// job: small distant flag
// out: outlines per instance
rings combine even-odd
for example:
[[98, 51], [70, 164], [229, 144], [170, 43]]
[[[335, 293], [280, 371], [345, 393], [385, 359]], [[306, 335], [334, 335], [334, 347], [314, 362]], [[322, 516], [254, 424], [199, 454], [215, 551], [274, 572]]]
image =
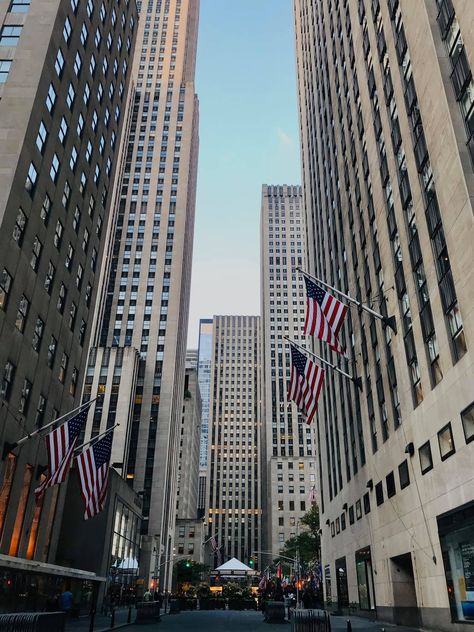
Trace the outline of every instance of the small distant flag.
[[85, 507], [84, 519], [86, 520], [95, 516], [103, 510], [107, 491], [109, 475], [109, 465], [111, 454], [113, 432], [109, 432], [104, 437], [82, 452], [77, 458], [77, 463], [81, 492]]
[[311, 488], [309, 495], [309, 500], [310, 504], [312, 504], [316, 503], [316, 496], [315, 487], [314, 484]]
[[305, 280], [307, 297], [306, 303], [307, 307], [304, 331], [305, 335], [312, 335], [324, 342], [327, 342], [333, 350], [344, 355], [345, 351], [338, 341], [338, 335], [348, 310], [348, 306], [341, 302], [318, 285], [305, 276]]
[[218, 550], [218, 544], [216, 539], [214, 535], [211, 538], [210, 542], [211, 542], [212, 551], [215, 552]]
[[324, 376], [324, 371], [291, 344], [292, 368], [288, 394], [288, 398], [296, 403], [299, 409], [303, 411], [306, 416], [306, 423], [310, 424], [315, 414]]
[[39, 500], [46, 489], [60, 483], [64, 482], [69, 470], [77, 440], [86, 421], [90, 406], [86, 406], [76, 415], [45, 436], [48, 456], [49, 473], [39, 487], [35, 489], [36, 500]]

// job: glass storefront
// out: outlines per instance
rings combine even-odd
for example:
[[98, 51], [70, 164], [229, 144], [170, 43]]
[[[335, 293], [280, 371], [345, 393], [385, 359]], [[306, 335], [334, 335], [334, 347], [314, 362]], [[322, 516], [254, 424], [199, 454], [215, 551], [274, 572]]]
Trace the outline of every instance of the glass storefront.
[[140, 530], [140, 519], [139, 515], [117, 498], [115, 514], [108, 589], [109, 600], [117, 605], [130, 603], [134, 600], [136, 581], [138, 576], [139, 564]]
[[449, 602], [453, 621], [457, 621], [474, 624], [474, 502], [458, 510], [438, 519], [438, 527], [446, 578]]
[[344, 557], [336, 560], [335, 565], [336, 577], [338, 600], [338, 608], [349, 607], [349, 597], [347, 575], [346, 558]]
[[355, 555], [357, 579], [359, 596], [359, 606], [361, 610], [375, 610], [375, 598], [372, 567], [370, 547], [366, 547], [366, 548], [358, 550]]

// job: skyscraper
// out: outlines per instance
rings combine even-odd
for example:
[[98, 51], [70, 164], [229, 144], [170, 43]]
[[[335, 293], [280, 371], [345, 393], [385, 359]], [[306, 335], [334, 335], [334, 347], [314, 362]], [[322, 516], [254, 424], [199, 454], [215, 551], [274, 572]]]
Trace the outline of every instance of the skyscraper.
[[[198, 103], [194, 86], [199, 6], [198, 0], [151, 0], [141, 4], [133, 75], [136, 89], [133, 99], [129, 135], [124, 146], [123, 167], [117, 187], [118, 211], [110, 265], [105, 282], [105, 304], [99, 328], [98, 343], [101, 347], [134, 346], [140, 355], [132, 416], [129, 453], [124, 475], [143, 496], [143, 533], [140, 573], [149, 586], [156, 578], [162, 590], [170, 589], [175, 524], [180, 422], [184, 388], [185, 361], [194, 224], [198, 143]], [[126, 411], [117, 410], [114, 417], [118, 421]], [[102, 415], [98, 428], [107, 423], [107, 418]]]
[[36, 505], [34, 491], [45, 470], [47, 459], [45, 444], [36, 436], [17, 449], [9, 450], [9, 444], [38, 429], [77, 406], [86, 363], [105, 234], [109, 221], [112, 186], [122, 126], [126, 116], [126, 103], [137, 18], [136, 4], [128, 1], [95, 3], [61, 0], [39, 3], [27, 0], [13, 0], [0, 8], [0, 424], [5, 458], [0, 464], [1, 479], [0, 510], [1, 553], [11, 556], [10, 568], [22, 568], [17, 558], [35, 559], [44, 573], [52, 570], [47, 563], [55, 561], [66, 485], [49, 490]]
[[199, 323], [198, 373], [198, 379], [202, 405], [201, 416], [200, 467], [198, 503], [199, 512], [204, 516], [206, 506], [208, 463], [209, 410], [210, 402], [211, 367], [212, 361], [212, 343], [213, 319], [201, 319]]
[[[211, 373], [209, 467], [208, 518], [209, 537], [213, 535], [221, 549], [224, 560], [235, 557], [248, 564], [253, 553], [261, 550], [261, 465], [260, 461], [261, 409], [260, 405], [261, 389], [261, 351], [260, 318], [256, 316], [215, 316], [213, 320], [212, 366]], [[215, 555], [214, 566], [219, 561]]]
[[352, 361], [349, 367], [363, 377], [363, 390], [360, 394], [350, 382], [328, 374], [318, 424], [319, 477], [325, 593], [341, 606], [357, 600], [361, 610], [377, 610], [378, 616], [394, 621], [454, 631], [471, 618], [472, 579], [469, 569], [474, 543], [474, 496], [472, 480], [474, 409], [472, 392], [473, 272], [471, 246], [474, 236], [470, 190], [473, 176], [472, 109], [474, 46], [471, 27], [474, 14], [472, 3], [431, 0], [422, 1], [380, 0], [295, 0], [296, 42], [309, 271], [383, 313], [396, 316], [397, 334], [360, 310], [350, 310], [342, 336]]
[[297, 533], [298, 520], [310, 508], [309, 495], [315, 486], [316, 468], [315, 433], [298, 412], [296, 406], [287, 400], [287, 390], [291, 369], [289, 345], [284, 336], [304, 345], [306, 338], [303, 333], [305, 313], [305, 303], [303, 281], [296, 268], [304, 267], [305, 239], [305, 228], [301, 186], [264, 186], [262, 188], [261, 222], [261, 281], [263, 360], [263, 416], [264, 428], [262, 444], [262, 466], [264, 486], [263, 496], [265, 532], [264, 549], [270, 551], [275, 559], [286, 541]]

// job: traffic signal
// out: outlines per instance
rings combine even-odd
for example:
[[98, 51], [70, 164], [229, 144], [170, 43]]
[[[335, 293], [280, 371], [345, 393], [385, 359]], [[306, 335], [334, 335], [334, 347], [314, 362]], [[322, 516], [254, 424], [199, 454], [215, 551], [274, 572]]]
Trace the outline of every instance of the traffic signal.
[[191, 563], [190, 560], [186, 560], [186, 568], [190, 568], [191, 567]]
[[249, 565], [253, 570], [255, 563], [255, 561], [253, 557], [251, 557], [249, 561]]

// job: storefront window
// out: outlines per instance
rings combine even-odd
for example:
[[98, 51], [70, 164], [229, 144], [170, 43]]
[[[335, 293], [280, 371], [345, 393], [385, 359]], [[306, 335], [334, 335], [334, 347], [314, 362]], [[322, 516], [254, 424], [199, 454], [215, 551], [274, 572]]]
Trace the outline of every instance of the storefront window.
[[361, 610], [375, 610], [375, 599], [371, 558], [370, 547], [366, 547], [366, 548], [358, 550], [355, 555], [358, 588], [359, 594], [359, 606]]
[[22, 486], [17, 508], [17, 511], [9, 551], [9, 556], [17, 556], [19, 548], [25, 513], [33, 472], [33, 465], [27, 464], [25, 468]]
[[115, 517], [110, 570], [110, 583], [108, 589], [111, 598], [117, 603], [129, 603], [133, 602], [136, 582], [138, 575], [139, 544], [140, 534], [140, 517], [121, 501], [117, 500]]
[[438, 525], [449, 599], [452, 617], [454, 621], [469, 622], [474, 624], [474, 502], [455, 512], [438, 519]]
[[16, 465], [16, 456], [10, 452], [6, 459], [1, 491], [0, 492], [0, 536], [2, 533], [9, 499]]
[[337, 588], [338, 598], [338, 608], [349, 607], [349, 598], [347, 576], [346, 560], [344, 556], [343, 558], [337, 559], [335, 563], [336, 577]]

